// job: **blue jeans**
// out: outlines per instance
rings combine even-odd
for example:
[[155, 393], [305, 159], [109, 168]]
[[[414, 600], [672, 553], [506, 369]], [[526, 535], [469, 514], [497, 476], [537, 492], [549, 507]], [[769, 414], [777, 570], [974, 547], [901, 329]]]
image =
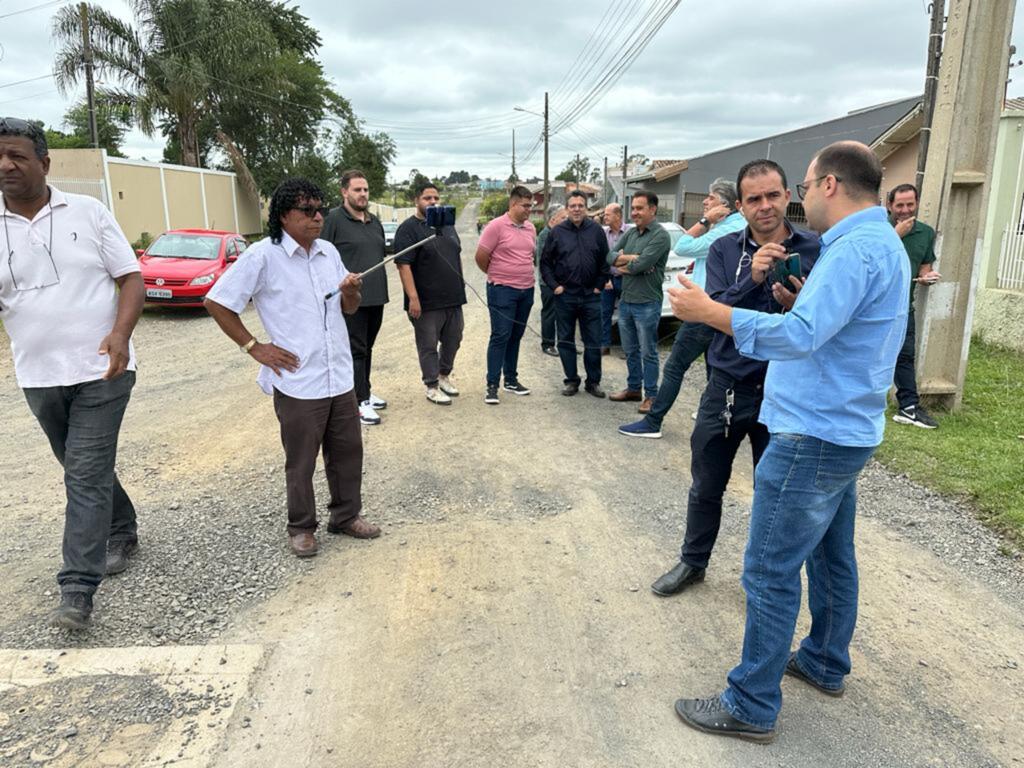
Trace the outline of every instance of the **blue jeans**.
[[487, 353], [487, 384], [497, 386], [503, 372], [506, 384], [518, 381], [517, 365], [520, 345], [534, 300], [534, 288], [519, 289], [497, 284], [487, 283], [487, 298], [491, 322], [491, 331]]
[[564, 383], [580, 384], [575, 343], [575, 329], [578, 322], [584, 347], [583, 360], [586, 373], [586, 385], [596, 385], [600, 384], [602, 371], [600, 343], [601, 301], [600, 296], [590, 291], [584, 293], [564, 293], [554, 296], [554, 305], [556, 312], [558, 328], [558, 349], [565, 377]]
[[622, 276], [611, 276], [610, 280], [612, 284], [612, 288], [603, 290], [601, 296], [602, 326], [601, 347], [610, 347], [612, 337], [611, 333], [612, 325], [612, 318], [615, 305], [621, 295], [622, 285]]
[[627, 365], [627, 390], [640, 391], [642, 385], [645, 397], [655, 397], [658, 391], [659, 361], [657, 346], [662, 301], [637, 303], [621, 301], [619, 307], [619, 331], [623, 350], [626, 355]]
[[774, 433], [755, 473], [755, 488], [742, 582], [747, 595], [745, 631], [741, 662], [728, 674], [728, 686], [720, 698], [735, 718], [760, 728], [773, 728], [782, 703], [781, 684], [801, 602], [800, 568], [806, 561], [811, 630], [800, 646], [797, 658], [800, 668], [823, 687], [838, 688], [850, 670], [849, 646], [856, 623], [858, 583], [854, 544], [857, 478], [875, 449], [839, 446], [810, 436]]
[[136, 513], [131, 501], [120, 484], [114, 471], [120, 425], [137, 375], [128, 370], [116, 379], [92, 381], [76, 385], [23, 389], [26, 400], [48, 439], [54, 454], [63, 467], [67, 498], [63, 542], [63, 566], [57, 577], [62, 592], [95, 592], [105, 575], [107, 538], [135, 541], [136, 537]]
[[663, 420], [673, 405], [678, 395], [685, 374], [689, 368], [702, 354], [706, 355], [707, 350], [714, 335], [714, 329], [701, 323], [684, 322], [680, 327], [675, 338], [672, 349], [666, 362], [657, 395], [649, 413], [645, 417], [645, 421], [653, 428], [660, 429]]

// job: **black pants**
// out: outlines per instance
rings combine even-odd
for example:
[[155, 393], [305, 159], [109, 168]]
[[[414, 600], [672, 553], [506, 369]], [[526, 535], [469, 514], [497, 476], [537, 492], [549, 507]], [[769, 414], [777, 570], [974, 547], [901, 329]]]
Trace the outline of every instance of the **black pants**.
[[[691, 485], [688, 497], [687, 524], [680, 559], [693, 567], [706, 568], [720, 528], [723, 496], [729, 481], [736, 453], [745, 437], [750, 438], [755, 468], [769, 441], [769, 434], [766, 427], [757, 421], [763, 396], [763, 386], [740, 383], [712, 368], [712, 373], [700, 402], [695, 426], [691, 438]], [[727, 393], [731, 389], [734, 397], [731, 422], [726, 436], [726, 424], [723, 413], [727, 403]]]
[[916, 386], [915, 357], [916, 335], [915, 319], [913, 307], [911, 306], [908, 313], [906, 334], [904, 342], [897, 359], [894, 377], [898, 404], [901, 409], [915, 406], [920, 402]]
[[371, 392], [371, 385], [370, 381], [373, 345], [382, 324], [384, 305], [379, 306], [361, 307], [352, 315], [344, 314], [350, 339], [350, 344], [353, 361], [355, 394], [359, 403], [368, 400]]
[[586, 384], [595, 386], [600, 383], [602, 374], [600, 341], [601, 325], [601, 296], [590, 291], [582, 294], [563, 293], [553, 297], [557, 320], [559, 341], [558, 349], [565, 377], [564, 383], [580, 384], [578, 372], [575, 338], [576, 325], [578, 321], [584, 349], [583, 357], [586, 374]]
[[330, 527], [340, 527], [361, 512], [362, 444], [358, 405], [352, 391], [339, 396], [309, 400], [290, 397], [274, 389], [274, 408], [279, 421], [282, 444], [285, 452], [285, 468], [289, 534], [311, 533], [318, 527], [313, 478], [318, 453], [322, 453], [330, 497], [328, 506]]
[[544, 349], [555, 346], [558, 338], [557, 325], [557, 315], [553, 290], [541, 281], [540, 285], [541, 303], [541, 345]]

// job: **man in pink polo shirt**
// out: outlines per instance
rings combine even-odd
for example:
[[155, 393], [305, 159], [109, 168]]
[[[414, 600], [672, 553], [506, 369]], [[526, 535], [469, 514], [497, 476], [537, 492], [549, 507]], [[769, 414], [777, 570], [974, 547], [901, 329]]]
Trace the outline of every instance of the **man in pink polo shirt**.
[[532, 202], [532, 193], [522, 185], [511, 189], [508, 213], [489, 222], [481, 234], [475, 258], [479, 268], [487, 274], [487, 296], [491, 322], [491, 332], [487, 354], [487, 372], [485, 404], [499, 404], [498, 391], [499, 381], [504, 370], [504, 389], [516, 395], [528, 395], [530, 390], [519, 382], [517, 368], [520, 344], [534, 300], [534, 268], [533, 259], [536, 231], [529, 218]]

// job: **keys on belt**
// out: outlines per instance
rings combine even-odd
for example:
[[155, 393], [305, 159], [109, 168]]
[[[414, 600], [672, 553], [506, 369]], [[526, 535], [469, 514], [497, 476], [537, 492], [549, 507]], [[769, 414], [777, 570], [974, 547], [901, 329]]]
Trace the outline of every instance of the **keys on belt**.
[[726, 404], [725, 409], [721, 412], [720, 417], [724, 423], [724, 437], [728, 439], [732, 418], [732, 412], [735, 401], [735, 394], [733, 388], [728, 388], [725, 394]]

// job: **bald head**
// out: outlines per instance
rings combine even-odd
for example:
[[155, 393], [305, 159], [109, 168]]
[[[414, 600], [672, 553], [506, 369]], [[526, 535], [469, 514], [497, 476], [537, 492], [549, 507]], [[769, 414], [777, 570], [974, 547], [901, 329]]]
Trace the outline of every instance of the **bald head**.
[[840, 182], [841, 188], [851, 199], [860, 202], [878, 203], [883, 171], [879, 160], [872, 150], [865, 144], [853, 141], [840, 141], [827, 146], [817, 154], [812, 164], [814, 178], [831, 175]]
[[616, 203], [609, 203], [604, 210], [604, 224], [615, 230], [620, 229], [622, 222], [622, 208], [620, 204]]

